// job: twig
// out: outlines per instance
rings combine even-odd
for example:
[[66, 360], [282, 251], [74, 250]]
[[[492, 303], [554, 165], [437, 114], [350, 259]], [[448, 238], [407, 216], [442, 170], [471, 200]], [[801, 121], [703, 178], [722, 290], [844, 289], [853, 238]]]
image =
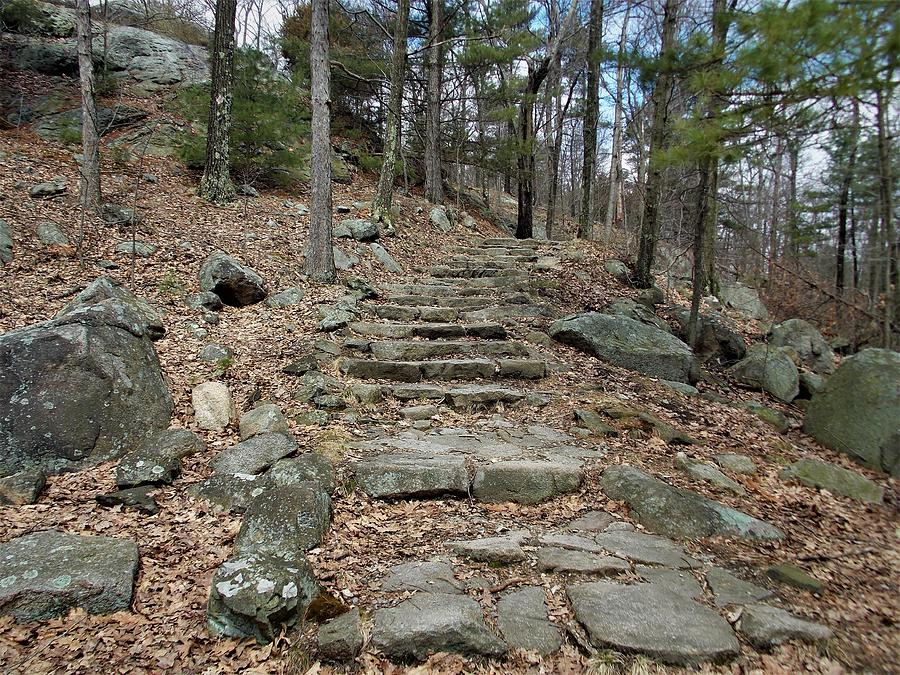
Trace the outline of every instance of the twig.
[[527, 582], [529, 580], [524, 577], [512, 577], [488, 589], [490, 593], [495, 593], [500, 592], [514, 585]]
[[875, 552], [875, 547], [864, 547], [862, 548], [856, 549], [837, 554], [830, 555], [826, 554], [812, 554], [798, 557], [798, 561], [822, 561], [835, 560]]

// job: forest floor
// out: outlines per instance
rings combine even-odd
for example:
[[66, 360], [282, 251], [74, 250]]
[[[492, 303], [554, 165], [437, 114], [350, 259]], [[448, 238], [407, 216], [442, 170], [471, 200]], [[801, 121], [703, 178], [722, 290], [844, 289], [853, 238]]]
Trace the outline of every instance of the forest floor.
[[[62, 618], [22, 626], [0, 616], [0, 671], [12, 673], [229, 673], [331, 673], [309, 650], [310, 626], [292, 630], [265, 647], [246, 641], [211, 639], [205, 626], [206, 600], [213, 572], [229, 556], [241, 519], [188, 496], [188, 488], [208, 475], [210, 457], [239, 438], [234, 427], [220, 433], [197, 430], [191, 406], [191, 387], [210, 378], [227, 382], [241, 411], [260, 398], [277, 403], [289, 416], [305, 409], [291, 399], [296, 379], [280, 369], [319, 338], [317, 305], [335, 300], [343, 287], [308, 284], [302, 277], [300, 262], [309, 222], [284, 205], [286, 199], [309, 204], [305, 192], [270, 192], [217, 209], [196, 197], [196, 179], [169, 159], [147, 157], [139, 164], [104, 162], [104, 191], [108, 201], [137, 206], [142, 221], [133, 234], [77, 215], [77, 174], [71, 151], [16, 130], [0, 132], [0, 216], [14, 227], [15, 258], [0, 274], [0, 332], [51, 318], [73, 295], [102, 273], [120, 281], [164, 310], [167, 335], [155, 345], [175, 401], [174, 425], [198, 431], [209, 443], [206, 452], [186, 459], [180, 480], [155, 492], [161, 511], [155, 516], [99, 507], [94, 496], [114, 490], [114, 463], [51, 478], [38, 504], [0, 510], [0, 542], [42, 528], [130, 538], [139, 542], [142, 563], [132, 611], [98, 617], [77, 610]], [[802, 411], [734, 385], [723, 372], [697, 386], [735, 401], [756, 400], [783, 412], [792, 428], [782, 435], [745, 410], [695, 397], [688, 399], [650, 379], [607, 365], [561, 345], [551, 344], [543, 352], [570, 367], [533, 387], [554, 392], [550, 404], [540, 409], [509, 407], [503, 417], [519, 425], [543, 424], [565, 432], [573, 426], [572, 409], [598, 391], [632, 402], [702, 441], [690, 451], [698, 458], [734, 451], [752, 456], [759, 470], [742, 481], [749, 494], [740, 497], [691, 480], [672, 466], [676, 450], [655, 436], [627, 435], [602, 440], [608, 465], [627, 461], [679, 486], [693, 489], [774, 524], [787, 534], [783, 541], [762, 543], [720, 538], [685, 543], [692, 556], [708, 556], [766, 586], [763, 570], [769, 565], [791, 561], [826, 584], [818, 595], [783, 586], [776, 591], [796, 613], [829, 626], [836, 635], [823, 646], [784, 645], [765, 655], [742, 643], [742, 655], [729, 665], [704, 667], [706, 672], [895, 672], [900, 671], [898, 513], [898, 481], [867, 471], [801, 433]], [[325, 428], [290, 425], [302, 449], [333, 448], [339, 478], [332, 526], [323, 545], [309, 554], [318, 579], [333, 596], [368, 610], [384, 604], [374, 585], [391, 565], [442, 553], [445, 541], [478, 536], [501, 525], [553, 527], [598, 508], [630, 521], [626, 505], [605, 498], [593, 470], [578, 493], [533, 506], [452, 500], [377, 502], [354, 490], [340, 447], [362, 434], [362, 425], [409, 428], [399, 414], [400, 402], [385, 401], [366, 411], [356, 425], [336, 418]], [[260, 305], [223, 311], [205, 339], [197, 339], [188, 324], [198, 319], [182, 298], [198, 289], [198, 270], [205, 257], [216, 248], [233, 254], [262, 274], [273, 292], [292, 285], [307, 292], [301, 304], [279, 310]], [[507, 236], [480, 220], [477, 233], [457, 228], [445, 235], [430, 224], [424, 202], [415, 196], [397, 196], [402, 212], [396, 237], [380, 240], [407, 273], [390, 275], [367, 253], [348, 274], [377, 282], [411, 282], [449, 250], [478, 236]], [[565, 312], [598, 308], [613, 298], [634, 294], [603, 271], [602, 261], [617, 254], [600, 243], [580, 242], [565, 245], [581, 254], [563, 262], [561, 269], [535, 272], [543, 300]], [[608, 669], [569, 640], [557, 654], [542, 659], [517, 652], [495, 664], [441, 654], [406, 672], [575, 673], [634, 668], [633, 672], [679, 672], [641, 659]], [[884, 505], [867, 505], [777, 479], [785, 463], [812, 455], [865, 474], [885, 489]], [[467, 563], [465, 574], [512, 584], [526, 578], [547, 588], [555, 621], [570, 622], [562, 588], [533, 569]], [[73, 240], [83, 231], [86, 243], [81, 259], [68, 247], [47, 248], [33, 235], [37, 223], [52, 220]], [[370, 176], [355, 175], [352, 185], [335, 185], [334, 205], [370, 199], [375, 185]], [[201, 348], [210, 341], [232, 348], [234, 360], [224, 373], [197, 358]], [[446, 427], [474, 428], [494, 414], [442, 410], [437, 420]], [[38, 200], [27, 197], [32, 184], [63, 175], [70, 189], [58, 198]], [[160, 247], [151, 257], [131, 259], [112, 249], [132, 236]], [[358, 660], [363, 672], [401, 672], [369, 649]], [[530, 330], [547, 330], [547, 318], [520, 321], [511, 331], [516, 340]], [[760, 339], [761, 326], [745, 321], [739, 325], [749, 343]], [[117, 261], [118, 269], [100, 270], [98, 260]], [[686, 302], [669, 291], [669, 302]]]

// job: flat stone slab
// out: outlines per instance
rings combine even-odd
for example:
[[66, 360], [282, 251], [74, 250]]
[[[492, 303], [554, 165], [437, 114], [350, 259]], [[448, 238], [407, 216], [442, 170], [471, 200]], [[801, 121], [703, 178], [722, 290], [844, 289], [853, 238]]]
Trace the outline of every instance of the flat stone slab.
[[600, 532], [605, 530], [612, 523], [616, 522], [617, 518], [608, 512], [602, 511], [590, 511], [570, 523], [568, 529], [574, 531]]
[[642, 565], [635, 565], [635, 573], [647, 582], [659, 584], [671, 591], [693, 599], [700, 598], [703, 594], [703, 588], [694, 576], [688, 570], [682, 570]]
[[787, 466], [778, 475], [783, 480], [795, 480], [807, 486], [827, 490], [831, 493], [870, 503], [882, 503], [884, 490], [880, 486], [859, 474], [830, 463], [814, 459], [803, 459]]
[[824, 583], [812, 576], [800, 568], [788, 563], [784, 563], [771, 567], [766, 570], [767, 576], [781, 583], [812, 592], [821, 592], [824, 587]]
[[694, 568], [700, 566], [699, 562], [691, 557], [677, 544], [667, 538], [635, 532], [623, 531], [608, 532], [597, 534], [594, 540], [598, 546], [610, 553], [640, 563], [659, 565], [676, 569]]
[[282, 433], [265, 433], [250, 438], [220, 452], [211, 462], [211, 467], [215, 473], [224, 474], [256, 474], [260, 473], [277, 461], [291, 454], [297, 450], [297, 442], [292, 436]]
[[487, 340], [504, 340], [507, 336], [506, 329], [499, 323], [476, 323], [468, 324], [446, 323], [420, 323], [416, 324], [394, 323], [355, 322], [350, 324], [351, 331], [359, 335], [400, 339], [408, 338], [437, 339], [452, 339], [466, 337], [480, 338]]
[[714, 567], [706, 572], [706, 580], [713, 593], [716, 605], [720, 607], [731, 605], [747, 605], [773, 596], [772, 592], [767, 589], [743, 580], [735, 576], [726, 570]]
[[462, 586], [454, 577], [452, 569], [449, 564], [438, 562], [421, 561], [399, 564], [391, 568], [381, 583], [381, 591], [420, 591], [430, 593], [457, 594], [462, 592]]
[[593, 582], [568, 587], [567, 591], [577, 619], [586, 629], [593, 644], [598, 647], [644, 654], [666, 663], [688, 666], [697, 665], [705, 661], [720, 662], [739, 654], [739, 645], [729, 624], [716, 613], [686, 597], [656, 584], [638, 584], [629, 586], [608, 582]]
[[754, 646], [762, 649], [769, 648], [790, 640], [798, 640], [808, 642], [815, 642], [829, 639], [833, 632], [825, 626], [798, 618], [786, 611], [778, 608], [762, 604], [752, 604], [743, 609], [738, 627], [739, 632]]
[[253, 499], [275, 486], [271, 476], [267, 474], [258, 475], [248, 474], [214, 474], [208, 478], [188, 488], [187, 493], [193, 497], [211, 502], [215, 510], [227, 511], [240, 514], [244, 513]]
[[607, 497], [626, 502], [635, 518], [648, 528], [666, 536], [685, 538], [695, 538], [715, 536], [731, 536], [752, 539], [772, 540], [783, 538], [783, 533], [770, 524], [688, 490], [676, 488], [628, 464], [608, 467], [600, 480]]
[[274, 487], [264, 491], [253, 499], [248, 506], [234, 544], [236, 553], [243, 553], [291, 558], [320, 544], [331, 522], [331, 500], [328, 494], [307, 484]]
[[757, 471], [755, 464], [749, 456], [738, 454], [727, 453], [714, 456], [719, 466], [726, 470], [741, 474], [753, 474]]
[[544, 461], [514, 460], [493, 463], [482, 466], [477, 469], [472, 486], [473, 495], [481, 501], [498, 502], [508, 501], [525, 504], [535, 504], [559, 495], [578, 491], [583, 480], [583, 472], [579, 466], [567, 463]]
[[451, 541], [446, 544], [449, 550], [479, 562], [506, 564], [526, 560], [526, 555], [520, 546], [531, 537], [527, 529], [510, 533], [504, 536], [484, 538], [480, 539]]
[[601, 555], [578, 550], [574, 550], [557, 547], [545, 547], [538, 550], [538, 568], [545, 571], [568, 573], [579, 573], [595, 575], [614, 575], [630, 571], [631, 567], [627, 561], [617, 557]]
[[434, 456], [411, 454], [388, 454], [354, 462], [354, 470], [358, 486], [370, 497], [378, 499], [421, 498], [440, 496], [444, 494], [461, 496], [469, 494], [469, 479], [465, 464], [465, 459], [461, 457]]
[[527, 396], [523, 391], [504, 387], [497, 385], [466, 385], [450, 388], [445, 393], [445, 398], [452, 407], [458, 409], [467, 409], [479, 406], [491, 406], [500, 403], [514, 403], [520, 401]]
[[511, 648], [525, 649], [543, 655], [550, 654], [558, 650], [562, 643], [559, 629], [549, 621], [545, 596], [542, 587], [529, 586], [515, 591], [501, 597], [497, 603], [497, 620], [501, 633]]
[[438, 593], [419, 593], [393, 608], [376, 610], [374, 614], [373, 644], [386, 657], [400, 661], [423, 660], [436, 652], [451, 652], [471, 656], [500, 657], [506, 652], [506, 645], [490, 631], [484, 621], [480, 604], [467, 596]]
[[477, 354], [495, 356], [527, 356], [529, 352], [527, 346], [517, 342], [505, 341], [460, 341], [387, 340], [371, 343], [371, 353], [377, 359], [389, 361], [414, 361], [460, 355]]
[[72, 535], [52, 530], [44, 530], [12, 539], [0, 545], [0, 615], [11, 615], [19, 622], [37, 621], [65, 615], [72, 608], [80, 608], [91, 614], [105, 614], [130, 609], [139, 561], [138, 547], [134, 541], [109, 537]]
[[708, 462], [688, 457], [685, 453], [677, 452], [675, 463], [677, 467], [693, 478], [709, 483], [717, 487], [728, 490], [733, 493], [742, 496], [746, 494], [746, 489], [741, 485], [727, 476], [712, 464]]

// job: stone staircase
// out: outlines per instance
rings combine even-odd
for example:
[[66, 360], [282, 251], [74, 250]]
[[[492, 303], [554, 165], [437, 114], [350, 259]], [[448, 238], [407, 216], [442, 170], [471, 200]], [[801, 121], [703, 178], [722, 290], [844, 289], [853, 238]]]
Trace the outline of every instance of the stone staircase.
[[[374, 501], [430, 499], [522, 504], [522, 509], [583, 490], [586, 474], [602, 470], [605, 496], [629, 503], [642, 491], [653, 492], [648, 503], [666, 521], [721, 514], [726, 524], [766, 524], [622, 465], [606, 466], [607, 447], [596, 439], [576, 438], [549, 426], [515, 424], [501, 414], [507, 405], [546, 405], [549, 395], [534, 388], [551, 382], [556, 365], [536, 348], [514, 338], [532, 318], [557, 314], [529, 294], [529, 271], [560, 252], [558, 243], [486, 239], [453, 249], [446, 262], [433, 265], [425, 278], [413, 284], [382, 284], [379, 296], [358, 307], [367, 319], [349, 323], [333, 353], [348, 390], [387, 396], [409, 404], [399, 411], [406, 423], [393, 429], [373, 426], [343, 448], [353, 486]], [[369, 587], [376, 590], [374, 607], [356, 608], [319, 628], [318, 656], [335, 661], [352, 662], [364, 647], [368, 610], [372, 649], [395, 662], [421, 661], [438, 652], [499, 659], [513, 648], [549, 655], [559, 651], [566, 637], [559, 625], [569, 613], [568, 634], [588, 654], [606, 648], [645, 655], [664, 663], [690, 667], [731, 659], [741, 652], [738, 634], [756, 648], [767, 649], [786, 640], [824, 641], [831, 631], [759, 601], [772, 597], [771, 590], [743, 580], [715, 564], [710, 555], [699, 561], [669, 538], [636, 532], [634, 526], [599, 510], [553, 528], [518, 518], [501, 526], [479, 525], [480, 538], [445, 542], [443, 558], [406, 561], [386, 569], [373, 563]], [[330, 521], [330, 496], [336, 484], [329, 462], [315, 452], [286, 459], [289, 448], [259, 460], [276, 464], [264, 474], [256, 470], [208, 479], [198, 492], [210, 500], [223, 492], [231, 510], [245, 513], [233, 556], [216, 571], [210, 596], [208, 621], [212, 634], [273, 640], [283, 624], [297, 623], [316, 593], [316, 581], [303, 552], [321, 545]], [[441, 404], [457, 410], [495, 409], [498, 414], [472, 422], [467, 429], [437, 426]], [[726, 531], [732, 536], [755, 536], [750, 526]], [[496, 572], [501, 566], [510, 570], [511, 591]], [[550, 584], [558, 606], [552, 612], [546, 598]], [[740, 606], [739, 621], [724, 609]]]

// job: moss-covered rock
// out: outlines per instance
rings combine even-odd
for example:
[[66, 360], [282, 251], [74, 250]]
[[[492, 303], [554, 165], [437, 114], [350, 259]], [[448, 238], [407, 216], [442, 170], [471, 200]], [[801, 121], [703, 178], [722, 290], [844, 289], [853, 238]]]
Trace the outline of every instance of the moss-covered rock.
[[814, 459], [804, 459], [787, 466], [780, 472], [779, 477], [785, 480], [795, 480], [807, 486], [825, 489], [832, 493], [867, 502], [881, 503], [883, 499], [883, 489], [875, 483], [856, 473], [830, 463]]
[[798, 396], [799, 390], [799, 372], [790, 355], [784, 348], [773, 348], [763, 344], [751, 346], [746, 357], [730, 368], [730, 372], [737, 380], [743, 384], [766, 391], [782, 401], [788, 403]]
[[900, 353], [879, 349], [866, 349], [844, 361], [827, 382], [823, 390], [815, 394], [806, 411], [804, 430], [822, 444], [846, 454], [858, 462], [872, 469], [885, 471], [894, 476], [900, 476]]

